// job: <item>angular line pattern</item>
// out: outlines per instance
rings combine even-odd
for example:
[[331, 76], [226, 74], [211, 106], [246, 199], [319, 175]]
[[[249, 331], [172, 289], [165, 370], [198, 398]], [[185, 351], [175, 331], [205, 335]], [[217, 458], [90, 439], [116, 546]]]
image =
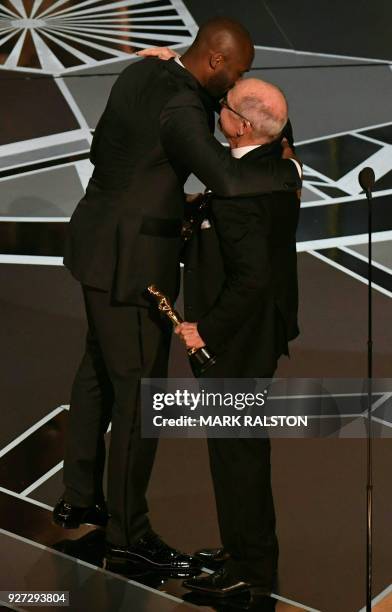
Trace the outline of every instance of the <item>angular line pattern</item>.
[[[0, 5], [0, 67], [8, 68], [27, 69], [48, 72], [63, 72], [76, 67], [89, 67], [105, 60], [126, 58], [138, 49], [161, 45], [170, 46], [183, 45], [190, 42], [194, 33], [189, 21], [186, 23], [171, 0], [124, 0], [113, 2], [106, 0], [83, 0], [71, 2], [64, 0], [55, 2], [47, 0], [21, 3], [16, 0], [7, 0]], [[142, 21], [153, 17], [153, 21]]]

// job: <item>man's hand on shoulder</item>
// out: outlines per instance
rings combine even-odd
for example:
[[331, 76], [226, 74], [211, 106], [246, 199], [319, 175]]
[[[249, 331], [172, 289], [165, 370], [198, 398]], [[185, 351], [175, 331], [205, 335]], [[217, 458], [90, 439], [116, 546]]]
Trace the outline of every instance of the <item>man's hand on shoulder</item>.
[[[288, 159], [292, 160], [295, 164], [297, 168], [301, 180], [303, 175], [302, 168], [302, 163], [298, 157], [295, 154], [287, 139], [288, 138], [283, 138], [281, 142], [282, 148], [282, 159]], [[297, 196], [300, 201], [301, 199], [301, 190], [297, 190]]]
[[283, 138], [281, 142], [282, 148], [282, 159], [290, 159], [298, 163], [301, 169], [301, 177], [302, 175], [302, 164], [301, 160], [297, 157], [289, 143], [287, 139], [288, 138]]
[[168, 47], [154, 47], [152, 48], [144, 49], [135, 53], [137, 56], [145, 58], [146, 57], [156, 57], [162, 60], [168, 60], [174, 57], [176, 57], [180, 55]]
[[187, 349], [198, 349], [204, 347], [205, 343], [199, 334], [197, 328], [197, 323], [183, 322], [175, 328], [175, 332], [185, 344]]

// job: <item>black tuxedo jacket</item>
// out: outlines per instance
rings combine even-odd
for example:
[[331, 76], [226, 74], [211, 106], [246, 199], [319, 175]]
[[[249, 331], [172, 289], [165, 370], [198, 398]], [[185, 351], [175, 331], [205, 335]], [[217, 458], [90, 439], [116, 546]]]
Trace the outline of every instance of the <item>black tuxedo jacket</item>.
[[192, 75], [172, 60], [167, 62], [149, 58], [128, 66], [120, 75], [113, 87], [107, 105], [94, 134], [90, 158], [95, 167], [84, 197], [77, 206], [68, 226], [64, 262], [76, 279], [89, 286], [111, 291], [115, 300], [135, 304], [146, 304], [143, 294], [147, 285], [154, 283], [173, 300], [177, 297], [179, 282], [179, 255], [181, 247], [180, 233], [184, 208], [183, 184], [191, 172], [218, 194], [227, 197], [279, 190], [294, 191], [300, 183], [294, 164], [288, 160], [267, 160], [263, 163], [241, 163], [232, 159], [229, 153], [213, 136], [214, 124], [213, 101]]
[[[282, 192], [248, 198], [212, 199], [210, 214], [210, 229], [200, 229], [195, 233], [185, 251], [184, 287], [185, 319], [191, 321], [198, 321], [198, 330], [205, 342], [218, 357], [216, 365], [207, 372], [208, 377], [272, 377], [277, 361], [282, 352], [288, 354], [288, 342], [298, 335], [297, 315], [298, 303], [296, 241], [296, 231], [299, 213], [299, 201], [295, 194]], [[280, 143], [274, 143], [253, 150], [238, 161], [242, 163], [257, 161], [262, 165], [265, 160], [280, 157]]]

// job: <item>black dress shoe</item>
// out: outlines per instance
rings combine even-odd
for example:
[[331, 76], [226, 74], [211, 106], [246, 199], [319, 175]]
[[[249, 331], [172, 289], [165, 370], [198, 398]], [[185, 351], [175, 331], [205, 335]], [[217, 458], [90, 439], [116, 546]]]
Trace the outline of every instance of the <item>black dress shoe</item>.
[[64, 499], [60, 499], [53, 511], [53, 521], [62, 527], [68, 529], [76, 529], [82, 524], [89, 524], [101, 527], [106, 527], [108, 520], [108, 514], [105, 504], [98, 504], [88, 507], [80, 507], [69, 504]]
[[214, 610], [214, 612], [275, 612], [276, 608], [277, 600], [268, 596], [252, 596], [251, 593], [244, 592], [231, 597], [221, 598], [214, 597], [210, 595], [206, 595], [200, 592], [193, 591], [185, 594], [182, 597], [184, 601], [200, 607], [203, 606]]
[[248, 592], [259, 595], [270, 595], [272, 589], [271, 585], [264, 585], [251, 583], [245, 580], [239, 579], [233, 576], [223, 567], [212, 574], [195, 577], [184, 581], [183, 586], [189, 589], [207, 594], [213, 597], [226, 597], [235, 596], [241, 593]]
[[178, 577], [194, 576], [200, 573], [199, 562], [192, 556], [182, 553], [163, 542], [159, 536], [152, 531], [150, 531], [134, 543], [126, 547], [118, 546], [108, 543], [106, 547], [106, 569], [117, 572], [123, 573], [124, 566], [141, 565], [158, 572], [168, 572]]
[[230, 554], [222, 547], [220, 548], [211, 548], [201, 549], [195, 552], [194, 556], [203, 564], [207, 566], [219, 567], [223, 564], [230, 559]]
[[68, 555], [82, 560], [99, 567], [103, 567], [103, 563], [105, 548], [105, 531], [101, 529], [96, 529], [89, 532], [80, 538], [71, 540], [63, 540], [54, 544], [53, 543], [53, 548]]

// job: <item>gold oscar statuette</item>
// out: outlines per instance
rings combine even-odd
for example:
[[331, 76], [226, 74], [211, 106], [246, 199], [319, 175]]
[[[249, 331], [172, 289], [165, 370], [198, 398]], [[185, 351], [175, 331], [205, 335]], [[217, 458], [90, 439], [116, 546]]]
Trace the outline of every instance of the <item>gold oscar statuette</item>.
[[[170, 320], [175, 328], [184, 321], [180, 314], [175, 309], [167, 296], [160, 291], [155, 285], [148, 285], [147, 290], [157, 303], [158, 310]], [[216, 358], [206, 346], [199, 349], [187, 349], [188, 354], [195, 371], [199, 375], [203, 373], [216, 362]]]

